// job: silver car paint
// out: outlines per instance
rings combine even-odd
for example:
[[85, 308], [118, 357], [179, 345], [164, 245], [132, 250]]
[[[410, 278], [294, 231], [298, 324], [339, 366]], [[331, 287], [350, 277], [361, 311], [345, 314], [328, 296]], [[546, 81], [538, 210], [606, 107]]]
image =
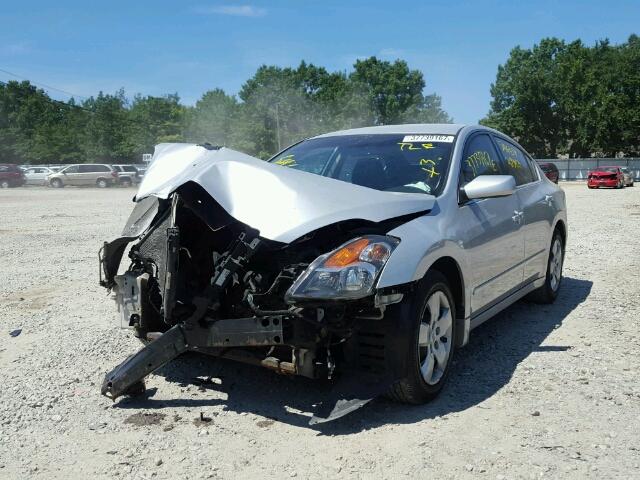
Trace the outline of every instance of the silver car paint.
[[31, 167], [25, 170], [25, 185], [46, 185], [48, 176], [56, 172], [46, 167]]
[[464, 191], [468, 199], [481, 199], [493, 197], [501, 197], [515, 194], [516, 184], [514, 177], [510, 175], [486, 175], [477, 177], [464, 186]]
[[431, 209], [436, 201], [433, 196], [419, 193], [411, 194], [378, 191], [266, 162], [227, 148], [212, 151], [195, 145], [175, 144], [165, 144], [157, 146], [152, 162], [139, 188], [136, 198], [141, 199], [152, 194], [163, 199], [189, 180], [198, 183], [234, 218], [260, 231], [260, 236], [287, 244], [314, 230], [343, 220], [362, 219], [377, 222], [391, 218]]
[[288, 243], [322, 226], [348, 219], [357, 218], [378, 221], [406, 214], [429, 210], [429, 212], [396, 228], [388, 233], [402, 240], [385, 265], [378, 281], [378, 288], [391, 287], [420, 279], [435, 262], [445, 257], [455, 261], [462, 278], [467, 326], [471, 317], [480, 318], [494, 313], [544, 281], [552, 234], [558, 221], [567, 224], [564, 192], [536, 169], [539, 178], [533, 182], [516, 188], [515, 194], [494, 198], [477, 199], [461, 204], [459, 200], [459, 176], [464, 146], [470, 135], [482, 131], [513, 141], [499, 132], [485, 127], [452, 125], [401, 125], [348, 130], [321, 136], [383, 133], [456, 135], [449, 172], [444, 189], [438, 199], [428, 195], [382, 192], [268, 163], [228, 149], [210, 151], [196, 145], [166, 144], [157, 146], [152, 163], [138, 191], [138, 200], [152, 194], [166, 199], [169, 194], [188, 181], [197, 182], [235, 218], [259, 230], [264, 237]]
[[[464, 204], [459, 203], [458, 189], [463, 149], [468, 137], [478, 131], [488, 132], [499, 137], [509, 138], [496, 131], [485, 127], [469, 126], [461, 129], [457, 136], [447, 182], [432, 211], [401, 226], [388, 233], [402, 240], [389, 259], [378, 281], [378, 288], [389, 287], [420, 279], [434, 263], [444, 257], [452, 258], [457, 264], [464, 283], [466, 319], [479, 314], [494, 302], [523, 286], [526, 280], [533, 280], [533, 287], [540, 286], [544, 280], [552, 235], [558, 220], [567, 225], [565, 196], [562, 190], [543, 175], [537, 166], [538, 179], [530, 184], [517, 187], [515, 195], [471, 201]], [[522, 212], [517, 221], [513, 218], [516, 212]]]

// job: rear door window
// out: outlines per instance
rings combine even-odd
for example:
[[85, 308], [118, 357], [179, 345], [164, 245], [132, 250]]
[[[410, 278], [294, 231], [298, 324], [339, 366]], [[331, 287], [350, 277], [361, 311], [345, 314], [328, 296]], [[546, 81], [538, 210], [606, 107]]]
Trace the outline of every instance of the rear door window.
[[517, 147], [511, 143], [500, 138], [494, 137], [504, 161], [504, 167], [507, 174], [512, 175], [516, 181], [516, 185], [523, 185], [534, 181], [534, 175], [528, 159], [524, 153]]

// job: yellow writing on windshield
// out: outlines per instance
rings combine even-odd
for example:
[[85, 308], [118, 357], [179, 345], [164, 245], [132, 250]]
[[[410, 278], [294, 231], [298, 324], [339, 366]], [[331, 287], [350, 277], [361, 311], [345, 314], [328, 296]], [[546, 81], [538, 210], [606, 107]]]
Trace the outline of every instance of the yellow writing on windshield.
[[429, 178], [433, 178], [436, 175], [440, 175], [438, 174], [440, 173], [435, 170], [436, 165], [435, 161], [428, 159], [420, 159], [419, 164], [420, 165], [422, 170], [426, 172], [429, 176]]
[[399, 142], [398, 144], [400, 145], [400, 149], [402, 152], [405, 148], [405, 146], [407, 150], [420, 150], [420, 146], [416, 146], [412, 143], [406, 142]]
[[274, 163], [278, 165], [290, 167], [298, 165], [297, 164], [292, 153], [289, 155], [285, 156], [275, 161]]
[[410, 150], [432, 149], [436, 147], [431, 143], [422, 143], [418, 145], [415, 144], [411, 142], [399, 142], [398, 145], [400, 146], [400, 150], [402, 151], [406, 149], [407, 150], [412, 151]]

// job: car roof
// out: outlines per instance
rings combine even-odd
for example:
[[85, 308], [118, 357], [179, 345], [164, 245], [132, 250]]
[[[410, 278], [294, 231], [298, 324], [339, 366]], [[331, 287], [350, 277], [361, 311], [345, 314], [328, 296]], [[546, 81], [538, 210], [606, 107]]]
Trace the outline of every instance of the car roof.
[[105, 164], [91, 163], [82, 163], [78, 164], [71, 164], [63, 166], [64, 168], [73, 166], [88, 165], [97, 165], [110, 167], [113, 165], [109, 164]]
[[402, 124], [400, 125], [389, 125], [366, 127], [343, 130], [320, 135], [312, 138], [322, 138], [335, 136], [354, 135], [389, 134], [429, 134], [456, 135], [460, 130], [466, 126], [462, 124]]

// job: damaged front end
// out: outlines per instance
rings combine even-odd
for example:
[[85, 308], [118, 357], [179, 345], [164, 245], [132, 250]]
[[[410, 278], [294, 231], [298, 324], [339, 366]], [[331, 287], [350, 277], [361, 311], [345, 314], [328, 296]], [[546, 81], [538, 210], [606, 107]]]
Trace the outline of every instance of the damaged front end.
[[[346, 219], [322, 225], [290, 242], [263, 236], [259, 230], [235, 217], [197, 181], [185, 181], [164, 196], [151, 194], [138, 201], [120, 238], [104, 245], [100, 252], [100, 284], [113, 292], [121, 315], [121, 326], [130, 328], [147, 345], [105, 376], [101, 393], [113, 399], [142, 390], [144, 377], [186, 351], [194, 351], [256, 364], [281, 373], [332, 379], [335, 383], [334, 398], [324, 402], [325, 412], [317, 412], [312, 424], [342, 416], [386, 390], [402, 370], [403, 354], [398, 340], [406, 333], [387, 310], [394, 308], [410, 285], [377, 292], [374, 283], [399, 240], [385, 234], [407, 218], [397, 217], [381, 221]], [[117, 273], [129, 243], [129, 266], [122, 274]]]

